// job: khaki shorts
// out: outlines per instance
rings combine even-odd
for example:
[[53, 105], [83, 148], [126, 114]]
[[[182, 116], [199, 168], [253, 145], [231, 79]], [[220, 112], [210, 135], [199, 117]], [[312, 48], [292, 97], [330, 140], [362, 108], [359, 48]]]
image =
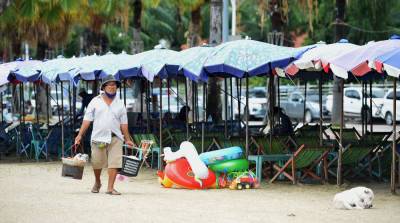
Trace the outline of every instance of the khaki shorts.
[[104, 148], [99, 148], [99, 144], [97, 143], [92, 142], [91, 145], [91, 160], [93, 169], [112, 168], [122, 168], [122, 157], [123, 153], [122, 151], [123, 141], [117, 137], [113, 136], [111, 140], [111, 144], [107, 144]]

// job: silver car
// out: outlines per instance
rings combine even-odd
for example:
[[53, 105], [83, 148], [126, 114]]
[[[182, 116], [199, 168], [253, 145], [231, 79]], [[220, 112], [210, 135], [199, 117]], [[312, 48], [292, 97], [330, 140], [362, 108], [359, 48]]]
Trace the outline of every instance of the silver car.
[[[306, 100], [303, 93], [295, 91], [297, 92], [292, 92], [286, 100], [281, 100], [280, 105], [281, 109], [291, 118], [301, 120], [302, 120], [304, 116], [306, 123], [310, 123], [314, 120], [319, 119], [320, 115], [319, 98], [318, 92], [312, 91], [307, 92], [307, 96]], [[326, 108], [325, 103], [326, 98], [324, 95], [322, 98], [322, 106], [323, 118], [327, 118], [328, 114], [329, 114]], [[304, 103], [306, 103], [304, 109]]]

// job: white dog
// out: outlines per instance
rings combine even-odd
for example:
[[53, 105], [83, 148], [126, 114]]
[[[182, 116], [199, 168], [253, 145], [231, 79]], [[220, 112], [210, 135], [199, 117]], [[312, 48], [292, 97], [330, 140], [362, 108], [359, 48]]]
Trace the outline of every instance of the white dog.
[[336, 194], [333, 200], [334, 207], [338, 209], [345, 209], [349, 210], [354, 209], [365, 209], [372, 208], [372, 202], [374, 198], [374, 194], [372, 190], [368, 188], [364, 187], [356, 187], [349, 190], [344, 191]]

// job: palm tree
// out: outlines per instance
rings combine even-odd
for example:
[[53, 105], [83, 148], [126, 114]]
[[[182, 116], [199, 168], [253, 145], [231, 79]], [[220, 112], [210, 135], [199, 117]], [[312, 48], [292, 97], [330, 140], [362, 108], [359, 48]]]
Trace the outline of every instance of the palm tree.
[[[222, 0], [210, 0], [210, 32], [209, 43], [212, 45], [218, 45], [222, 40]], [[215, 96], [220, 94], [219, 90], [220, 86], [219, 79], [217, 78], [209, 78], [208, 86], [209, 86], [208, 90], [207, 103], [207, 118], [210, 114], [215, 123], [221, 120], [222, 114], [221, 98]]]

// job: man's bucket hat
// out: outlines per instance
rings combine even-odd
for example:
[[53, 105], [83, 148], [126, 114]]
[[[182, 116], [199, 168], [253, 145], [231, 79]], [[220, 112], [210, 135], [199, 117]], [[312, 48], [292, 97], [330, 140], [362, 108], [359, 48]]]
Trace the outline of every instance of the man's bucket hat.
[[105, 86], [108, 82], [114, 82], [116, 83], [118, 88], [120, 88], [121, 82], [116, 79], [115, 78], [113, 75], [108, 75], [102, 79], [101, 88], [101, 90], [103, 90]]

